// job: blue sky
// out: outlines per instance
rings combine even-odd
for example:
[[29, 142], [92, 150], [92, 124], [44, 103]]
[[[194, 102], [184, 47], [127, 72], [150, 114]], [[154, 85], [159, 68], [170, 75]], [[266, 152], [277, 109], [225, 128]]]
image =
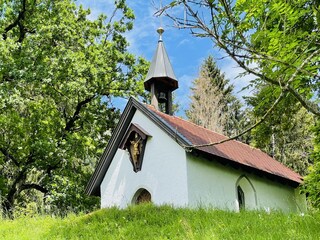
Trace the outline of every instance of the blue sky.
[[[184, 117], [184, 111], [188, 108], [189, 102], [190, 88], [193, 80], [197, 77], [201, 64], [206, 57], [212, 55], [216, 61], [218, 66], [225, 75], [235, 86], [234, 94], [241, 100], [242, 96], [250, 94], [249, 90], [238, 92], [249, 83], [250, 76], [240, 78], [236, 78], [242, 71], [233, 61], [228, 58], [224, 58], [226, 55], [215, 47], [210, 39], [206, 38], [197, 38], [191, 35], [189, 31], [175, 28], [171, 20], [163, 16], [162, 21], [162, 25], [165, 30], [163, 37], [164, 43], [172, 65], [176, 76], [179, 82], [179, 88], [175, 92], [176, 97], [175, 101], [180, 105], [180, 110], [177, 115]], [[160, 25], [160, 18], [153, 16], [159, 6], [159, 0], [127, 0], [127, 4], [133, 9], [136, 17], [133, 30], [126, 34], [127, 39], [130, 44], [128, 50], [136, 55], [141, 56], [151, 61], [157, 45], [158, 37], [156, 30]], [[95, 18], [102, 13], [109, 16], [113, 9], [113, 0], [78, 0], [76, 4], [81, 4], [85, 7], [91, 9], [91, 13], [90, 18]], [[175, 13], [183, 18], [183, 9], [177, 9]], [[118, 100], [121, 106], [125, 104], [127, 100]], [[170, 2], [170, 0], [163, 0], [162, 3], [164, 5]]]

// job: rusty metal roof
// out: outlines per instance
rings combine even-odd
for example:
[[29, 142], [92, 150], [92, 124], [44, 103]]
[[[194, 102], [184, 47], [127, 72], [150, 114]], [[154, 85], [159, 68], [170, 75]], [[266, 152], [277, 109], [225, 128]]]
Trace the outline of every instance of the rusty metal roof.
[[154, 79], [165, 79], [171, 83], [167, 83], [171, 85], [173, 84], [174, 85], [174, 89], [178, 88], [178, 83], [168, 56], [162, 39], [162, 33], [165, 31], [161, 28], [157, 30], [159, 34], [159, 38], [157, 48], [152, 61], [148, 72], [144, 83], [147, 90], [149, 90], [150, 86], [149, 86]]
[[[235, 140], [231, 140], [221, 144], [205, 147], [195, 148], [198, 150], [207, 154], [225, 159], [229, 161], [273, 175], [290, 180], [298, 184], [302, 183], [302, 177], [297, 173], [290, 169], [260, 150]], [[177, 117], [168, 115], [156, 110], [156, 109], [151, 106], [147, 106], [147, 108], [160, 118], [173, 129], [175, 129], [176, 133], [183, 136], [185, 142], [191, 145], [198, 145], [221, 141], [228, 138], [227, 137]]]

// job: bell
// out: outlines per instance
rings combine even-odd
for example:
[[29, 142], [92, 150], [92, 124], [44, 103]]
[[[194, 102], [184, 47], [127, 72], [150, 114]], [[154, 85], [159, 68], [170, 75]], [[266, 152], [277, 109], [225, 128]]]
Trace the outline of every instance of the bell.
[[159, 103], [163, 103], [167, 102], [166, 93], [164, 92], [160, 92], [159, 95], [158, 99]]

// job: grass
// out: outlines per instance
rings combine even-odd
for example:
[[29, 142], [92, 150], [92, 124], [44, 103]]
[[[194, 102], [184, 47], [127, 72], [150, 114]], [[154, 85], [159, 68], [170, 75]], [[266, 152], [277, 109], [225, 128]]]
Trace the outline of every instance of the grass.
[[46, 216], [30, 217], [21, 217], [15, 220], [0, 220], [0, 239], [117, 239], [210, 239], [320, 239], [320, 213], [307, 214], [303, 216], [295, 214], [283, 214], [278, 212], [274, 212], [270, 214], [263, 212], [243, 212], [239, 213], [216, 210], [208, 210], [200, 209], [196, 210], [186, 209], [174, 209], [168, 206], [157, 207], [150, 205], [140, 205], [121, 210], [114, 208], [101, 210], [85, 215], [70, 215], [63, 219]]

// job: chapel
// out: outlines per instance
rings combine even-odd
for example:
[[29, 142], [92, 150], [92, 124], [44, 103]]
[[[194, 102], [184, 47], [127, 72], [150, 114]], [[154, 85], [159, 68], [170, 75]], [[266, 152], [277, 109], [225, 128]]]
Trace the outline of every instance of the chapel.
[[205, 146], [209, 143], [224, 141], [227, 137], [187, 121], [172, 114], [172, 92], [178, 88], [178, 81], [175, 75], [163, 42], [163, 28], [157, 30], [159, 37], [157, 47], [144, 83], [145, 89], [151, 93], [151, 104], [147, 105], [134, 98], [130, 98], [95, 170], [86, 188], [87, 195], [101, 196], [101, 208], [116, 206], [120, 208], [124, 208], [132, 204], [139, 204], [145, 202], [151, 202], [157, 205], [171, 205], [175, 207], [204, 207], [238, 211], [242, 209], [255, 210], [253, 209], [278, 210], [286, 212], [303, 212], [306, 208], [305, 196], [299, 193], [299, 186], [302, 182], [301, 176], [260, 150], [235, 140], [227, 141], [220, 144]]

